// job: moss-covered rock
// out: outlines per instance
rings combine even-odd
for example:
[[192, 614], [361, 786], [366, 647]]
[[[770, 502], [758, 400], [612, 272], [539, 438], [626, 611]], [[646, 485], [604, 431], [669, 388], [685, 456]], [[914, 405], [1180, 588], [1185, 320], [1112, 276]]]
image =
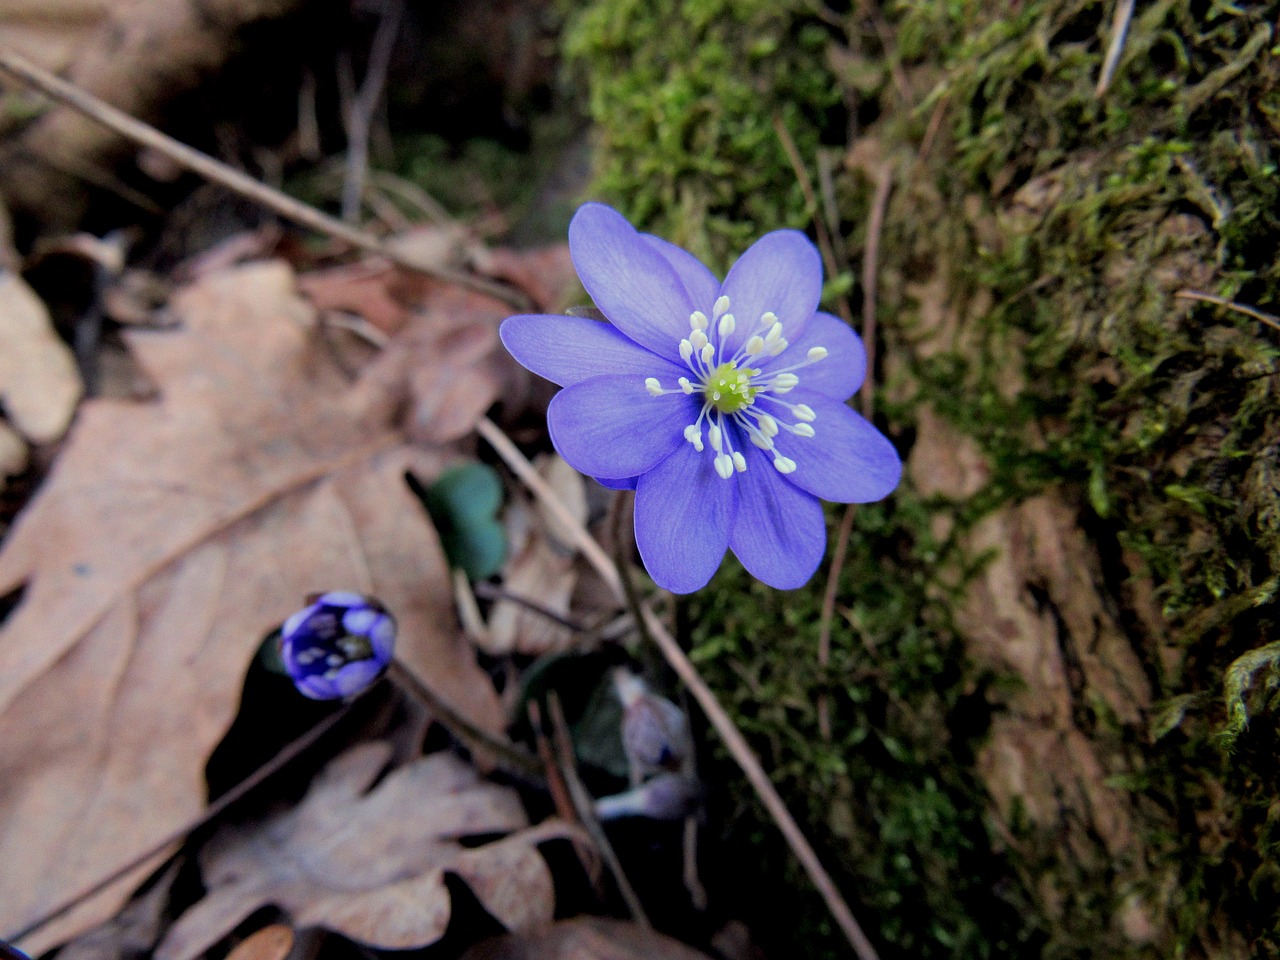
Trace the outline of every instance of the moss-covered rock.
[[[908, 479], [890, 504], [859, 509], [837, 594], [829, 665], [818, 668], [822, 578], [805, 591], [779, 597], [729, 570], [693, 605], [695, 653], [769, 763], [885, 951], [908, 956], [1239, 956], [1280, 953], [1275, 764], [1280, 671], [1275, 594], [1280, 585], [1280, 331], [1255, 318], [1280, 304], [1280, 67], [1275, 30], [1280, 4], [1140, 3], [1107, 90], [1098, 92], [1115, 5], [1085, 0], [897, 3], [836, 13], [816, 4], [641, 3], [593, 0], [567, 34], [600, 130], [600, 190], [637, 220], [723, 262], [760, 231], [822, 216], [852, 277], [866, 247], [876, 178], [893, 178], [878, 253], [879, 415], [909, 457]], [[821, 188], [816, 149], [853, 132], [828, 184], [829, 211], [809, 209], [774, 128], [778, 114]], [[743, 802], [735, 830], [768, 838], [758, 812]], [[813, 956], [835, 947], [817, 935], [804, 937]], [[767, 838], [763, 856], [785, 859]]]

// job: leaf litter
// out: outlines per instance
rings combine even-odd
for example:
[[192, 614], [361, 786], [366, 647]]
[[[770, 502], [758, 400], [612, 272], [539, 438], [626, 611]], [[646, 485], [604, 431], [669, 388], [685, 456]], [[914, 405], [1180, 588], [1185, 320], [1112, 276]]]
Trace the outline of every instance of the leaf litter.
[[[401, 627], [400, 660], [442, 697], [481, 728], [499, 730], [504, 720], [495, 692], [453, 624], [449, 576], [434, 531], [402, 480], [406, 469], [430, 478], [442, 467], [443, 452], [407, 443], [401, 414], [412, 387], [400, 379], [416, 354], [419, 372], [435, 358], [407, 347], [399, 360], [390, 349], [355, 382], [347, 379], [313, 338], [314, 311], [295, 291], [293, 273], [282, 263], [264, 263], [208, 274], [178, 294], [171, 305], [181, 330], [128, 334], [130, 345], [163, 394], [151, 405], [96, 398], [83, 404], [57, 464], [0, 551], [0, 594], [22, 589], [21, 600], [0, 629], [0, 824], [0, 929], [17, 930], [199, 815], [204, 803], [204, 764], [235, 716], [245, 671], [259, 642], [309, 593], [339, 585], [376, 594], [395, 611]], [[30, 937], [23, 946], [37, 954], [112, 916], [154, 861]]]

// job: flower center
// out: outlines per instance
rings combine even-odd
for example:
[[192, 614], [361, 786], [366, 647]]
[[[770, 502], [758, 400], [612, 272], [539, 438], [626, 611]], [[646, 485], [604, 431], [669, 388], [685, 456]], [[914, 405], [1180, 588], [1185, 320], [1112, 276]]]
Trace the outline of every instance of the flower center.
[[721, 413], [733, 414], [754, 403], [754, 397], [760, 388], [752, 385], [752, 378], [761, 372], [749, 367], [738, 368], [735, 361], [727, 361], [719, 365], [706, 379], [704, 388], [711, 406]]
[[[727, 296], [721, 296], [715, 303], [711, 320], [699, 310], [690, 315], [690, 334], [679, 342], [679, 354], [693, 376], [678, 378], [677, 388], [665, 388], [655, 376], [645, 379], [646, 390], [654, 397], [677, 392], [702, 394], [703, 402], [697, 419], [683, 430], [685, 438], [700, 452], [704, 450], [702, 422], [707, 421], [707, 441], [713, 450], [716, 472], [726, 480], [748, 468], [743, 452], [734, 448], [735, 440], [746, 439], [771, 457], [775, 469], [786, 475], [797, 470], [797, 462], [778, 451], [774, 438], [783, 430], [801, 438], [813, 439], [816, 414], [809, 406], [781, 399], [801, 382], [796, 372], [827, 357], [827, 349], [818, 345], [809, 349], [804, 359], [772, 371], [769, 366], [791, 345], [782, 335], [783, 324], [771, 310], [762, 314], [739, 349], [728, 357], [727, 342], [738, 326]], [[755, 366], [741, 366], [749, 357]]]

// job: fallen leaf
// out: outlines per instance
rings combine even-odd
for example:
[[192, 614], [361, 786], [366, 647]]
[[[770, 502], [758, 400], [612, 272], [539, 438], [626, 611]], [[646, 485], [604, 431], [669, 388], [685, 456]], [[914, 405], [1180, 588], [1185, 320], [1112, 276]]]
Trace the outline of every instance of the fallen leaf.
[[707, 960], [707, 956], [672, 938], [630, 922], [594, 917], [580, 917], [558, 922], [546, 928], [527, 933], [509, 934], [485, 940], [468, 950], [461, 960]]
[[[439, 459], [405, 444], [384, 384], [350, 383], [311, 344], [312, 310], [295, 292], [292, 273], [283, 264], [269, 262], [204, 277], [174, 297], [181, 330], [127, 333], [132, 350], [161, 389], [161, 401], [143, 404], [101, 398], [86, 402], [49, 479], [15, 523], [0, 555], [0, 595], [25, 585], [21, 601], [0, 629], [0, 917], [0, 931], [16, 931], [198, 816], [205, 799], [204, 764], [236, 714], [245, 671], [261, 639], [315, 590], [352, 589], [377, 595], [399, 620], [399, 658], [452, 706], [490, 730], [504, 722], [496, 694], [453, 623], [449, 577], [437, 537], [402, 478], [407, 468], [427, 479], [439, 472]], [[152, 861], [20, 944], [37, 955], [108, 918], [157, 862]]]
[[[437, 752], [393, 770], [371, 789], [392, 755], [388, 743], [361, 743], [329, 764], [297, 808], [263, 822], [221, 829], [202, 851], [201, 864], [207, 895], [177, 920], [156, 952], [157, 960], [191, 960], [207, 950], [255, 910], [270, 904], [287, 912], [297, 927], [322, 927], [380, 949], [413, 949], [433, 943], [443, 935], [451, 914], [450, 895], [443, 878], [447, 870], [466, 881], [484, 907], [508, 929], [525, 929], [549, 922], [555, 909], [551, 875], [535, 844], [566, 832], [556, 821], [530, 830], [517, 794], [511, 788], [483, 781], [473, 768], [449, 752]], [[457, 841], [467, 837], [502, 833], [509, 836], [468, 848]]]
[[294, 931], [286, 924], [272, 924], [255, 932], [234, 948], [227, 956], [227, 960], [284, 960], [292, 948], [294, 941]]
[[59, 960], [127, 960], [150, 955], [158, 942], [165, 922], [165, 916], [174, 883], [183, 864], [179, 857], [151, 885], [147, 891], [131, 900], [116, 916], [65, 945], [58, 953]]
[[55, 332], [46, 306], [20, 276], [11, 271], [0, 269], [0, 341], [5, 347], [0, 353], [0, 404], [17, 431], [34, 443], [48, 443], [60, 438], [67, 429], [83, 391], [72, 353]]

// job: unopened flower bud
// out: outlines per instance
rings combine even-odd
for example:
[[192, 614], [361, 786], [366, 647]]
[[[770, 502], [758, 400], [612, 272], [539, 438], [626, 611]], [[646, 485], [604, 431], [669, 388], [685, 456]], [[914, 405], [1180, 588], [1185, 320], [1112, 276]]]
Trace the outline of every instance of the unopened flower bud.
[[375, 682], [387, 668], [393, 656], [396, 629], [394, 620], [379, 602], [370, 597], [353, 592], [335, 591], [320, 595], [308, 606], [289, 617], [282, 627], [280, 644], [281, 658], [289, 675], [301, 693], [316, 700], [337, 699], [362, 692]]
[[653, 772], [678, 770], [693, 750], [687, 719], [683, 711], [669, 700], [654, 693], [640, 677], [620, 667], [614, 674], [615, 690], [624, 708], [622, 731], [623, 746], [632, 767], [633, 783]]
[[656, 820], [680, 820], [695, 810], [699, 800], [697, 786], [685, 776], [675, 773], [662, 773], [627, 791], [598, 799], [595, 804], [595, 811], [598, 818], [603, 821], [632, 816], [638, 816]]

